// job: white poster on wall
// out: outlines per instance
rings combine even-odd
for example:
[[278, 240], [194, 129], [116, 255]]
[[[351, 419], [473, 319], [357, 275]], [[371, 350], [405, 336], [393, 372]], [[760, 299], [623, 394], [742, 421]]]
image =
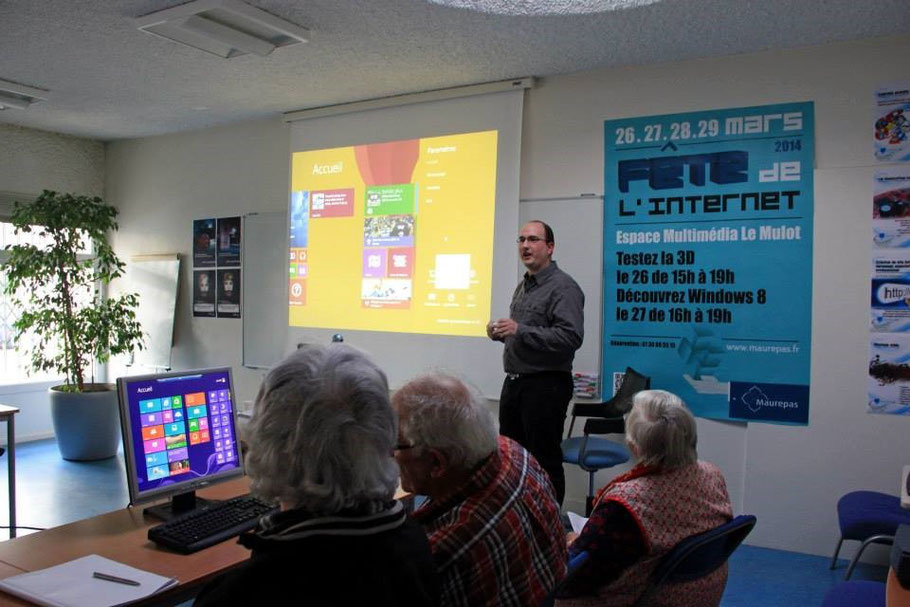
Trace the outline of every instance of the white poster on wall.
[[870, 327], [869, 391], [867, 409], [869, 413], [910, 415], [910, 164], [877, 172], [874, 179], [873, 208], [873, 236], [871, 262]]
[[899, 415], [910, 415], [910, 351], [910, 333], [887, 333], [885, 334], [872, 334], [870, 338], [869, 384], [868, 413]]
[[874, 153], [876, 160], [884, 162], [905, 162], [910, 161], [910, 81], [878, 87], [875, 92], [875, 99], [876, 107], [873, 132], [874, 142]]

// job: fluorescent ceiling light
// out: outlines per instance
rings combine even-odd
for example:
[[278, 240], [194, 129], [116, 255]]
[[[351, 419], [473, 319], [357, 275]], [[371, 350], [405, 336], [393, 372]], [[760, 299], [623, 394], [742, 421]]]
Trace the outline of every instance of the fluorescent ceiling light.
[[0, 109], [14, 108], [15, 109], [26, 109], [33, 103], [47, 98], [48, 91], [4, 80], [0, 80]]
[[431, 3], [482, 12], [518, 16], [568, 15], [610, 12], [652, 4], [661, 0], [429, 0]]
[[196, 0], [191, 2], [152, 13], [135, 19], [136, 27], [143, 31], [165, 38], [226, 58], [231, 58], [247, 54], [266, 56], [277, 48], [308, 41], [308, 30], [239, 0]]

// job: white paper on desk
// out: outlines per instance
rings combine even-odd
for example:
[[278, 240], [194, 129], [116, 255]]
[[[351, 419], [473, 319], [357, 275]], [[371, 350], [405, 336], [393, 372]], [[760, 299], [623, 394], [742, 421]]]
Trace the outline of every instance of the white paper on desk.
[[576, 534], [580, 534], [584, 526], [589, 519], [570, 511], [567, 512], [567, 513], [572, 529]]
[[[149, 596], [177, 584], [177, 580], [145, 571], [93, 554], [49, 568], [19, 575], [0, 580], [0, 590], [22, 597], [39, 604], [54, 607], [113, 607]], [[93, 578], [94, 571], [141, 582], [139, 587]]]

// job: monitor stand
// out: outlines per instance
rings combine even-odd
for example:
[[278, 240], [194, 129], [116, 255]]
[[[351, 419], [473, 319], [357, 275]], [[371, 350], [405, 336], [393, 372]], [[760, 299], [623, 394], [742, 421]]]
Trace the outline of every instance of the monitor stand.
[[188, 492], [176, 494], [166, 503], [158, 505], [146, 507], [143, 512], [147, 515], [166, 521], [170, 520], [191, 511], [199, 509], [203, 509], [208, 506], [219, 502], [221, 500], [213, 500], [197, 497], [194, 490]]

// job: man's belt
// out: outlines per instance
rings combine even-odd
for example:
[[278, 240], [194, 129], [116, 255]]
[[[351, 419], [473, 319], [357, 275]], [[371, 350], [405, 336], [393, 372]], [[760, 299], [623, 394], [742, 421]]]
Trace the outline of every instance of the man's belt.
[[542, 371], [527, 373], [506, 373], [506, 378], [513, 381], [518, 379], [538, 376], [550, 374], [571, 374], [571, 371], [551, 370], [546, 370]]

